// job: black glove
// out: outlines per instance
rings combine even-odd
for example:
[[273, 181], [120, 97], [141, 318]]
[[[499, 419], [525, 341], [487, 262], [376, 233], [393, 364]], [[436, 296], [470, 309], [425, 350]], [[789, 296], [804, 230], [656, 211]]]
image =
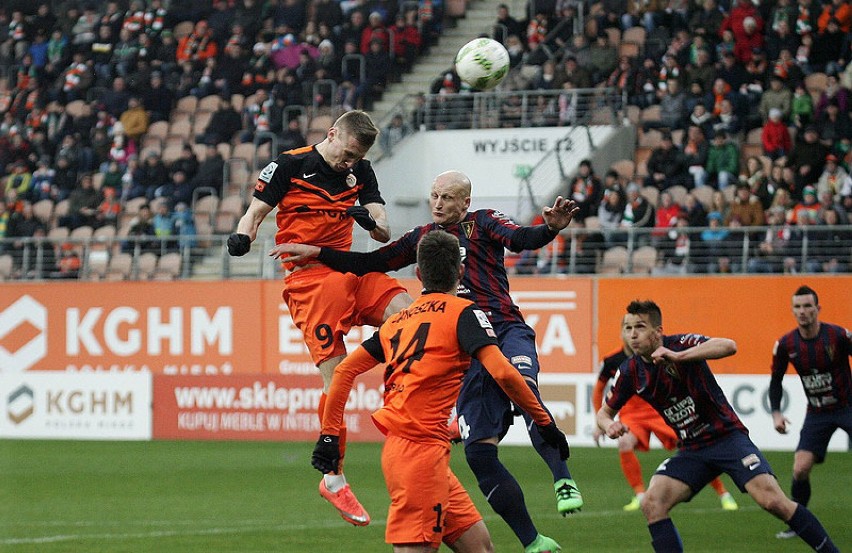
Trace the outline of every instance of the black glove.
[[540, 435], [547, 444], [559, 450], [560, 458], [564, 460], [569, 458], [570, 454], [569, 446], [566, 438], [562, 431], [557, 426], [555, 422], [552, 422], [546, 426], [536, 425]]
[[248, 253], [251, 247], [251, 240], [249, 236], [244, 234], [235, 233], [230, 235], [227, 241], [227, 246], [229, 255], [234, 256], [242, 256]]
[[370, 213], [368, 209], [362, 206], [354, 206], [347, 208], [346, 213], [352, 217], [362, 228], [368, 231], [372, 231], [377, 227], [377, 223]]
[[312, 466], [324, 474], [337, 471], [340, 459], [339, 444], [339, 437], [331, 435], [320, 435], [312, 454], [311, 462]]

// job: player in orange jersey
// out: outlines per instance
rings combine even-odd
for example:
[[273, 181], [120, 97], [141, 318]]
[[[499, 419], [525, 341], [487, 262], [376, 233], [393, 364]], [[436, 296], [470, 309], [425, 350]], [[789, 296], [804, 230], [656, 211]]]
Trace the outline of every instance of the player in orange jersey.
[[[345, 250], [351, 248], [353, 221], [369, 232], [373, 239], [386, 243], [390, 237], [384, 206], [375, 174], [369, 162], [363, 159], [379, 132], [367, 113], [355, 110], [343, 114], [329, 130], [324, 140], [318, 144], [282, 153], [261, 171], [250, 203], [236, 230], [227, 240], [230, 255], [239, 256], [247, 254], [263, 219], [277, 206], [277, 242], [309, 241]], [[381, 273], [358, 276], [337, 272], [318, 262], [284, 263], [285, 272], [283, 296], [295, 324], [302, 332], [309, 351], [323, 378], [324, 387], [317, 412], [322, 419], [328, 390], [335, 368], [346, 355], [343, 337], [352, 327], [366, 324], [376, 326], [412, 301], [406, 290], [395, 280]], [[324, 476], [319, 488], [321, 495], [335, 506], [343, 518], [354, 525], [369, 524], [369, 515], [354, 496], [341, 471]], [[345, 454], [345, 427], [340, 434], [340, 459]]]
[[[633, 488], [635, 494], [631, 501], [622, 508], [626, 511], [639, 511], [645, 490], [641, 466], [635, 451], [649, 451], [650, 437], [653, 432], [666, 450], [674, 450], [677, 444], [677, 438], [673, 430], [665, 423], [660, 415], [645, 401], [636, 395], [619, 412], [619, 418], [630, 430], [618, 439], [618, 444], [621, 467], [628, 484]], [[622, 348], [604, 358], [592, 397], [595, 413], [601, 408], [606, 384], [614, 378], [619, 366], [633, 354], [622, 334]], [[723, 510], [738, 510], [738, 505], [733, 497], [726, 489], [719, 477], [710, 482], [719, 497]], [[593, 436], [597, 444], [603, 435], [602, 429], [596, 428]]]
[[[512, 401], [529, 413], [545, 441], [558, 449], [563, 459], [569, 456], [567, 440], [537, 397], [500, 351], [496, 334], [486, 314], [469, 300], [457, 297], [458, 284], [464, 271], [458, 238], [438, 229], [427, 234], [418, 243], [416, 272], [423, 284], [423, 294], [411, 305], [388, 319], [374, 336], [366, 341], [339, 365], [333, 379], [322, 424], [322, 432], [312, 455], [312, 466], [325, 473], [337, 468], [339, 451], [337, 440], [346, 402], [356, 376], [386, 362], [384, 406], [373, 414], [374, 423], [387, 437], [382, 454], [382, 468], [391, 499], [385, 537], [397, 553], [432, 552], [443, 542], [456, 552], [488, 552], [493, 550], [488, 531], [469, 496], [450, 469], [450, 433], [447, 424], [472, 357], [478, 359]], [[555, 541], [540, 534], [526, 552], [555, 552], [561, 550]]]

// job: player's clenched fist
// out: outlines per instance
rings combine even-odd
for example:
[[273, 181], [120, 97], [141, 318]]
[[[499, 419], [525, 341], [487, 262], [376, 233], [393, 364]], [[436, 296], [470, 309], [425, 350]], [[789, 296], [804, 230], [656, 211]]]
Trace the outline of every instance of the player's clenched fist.
[[244, 234], [235, 233], [230, 235], [227, 241], [227, 246], [229, 255], [234, 256], [242, 256], [246, 254], [250, 251], [251, 244], [251, 240], [249, 236]]
[[569, 458], [570, 454], [569, 446], [566, 438], [564, 434], [557, 426], [555, 422], [552, 422], [545, 426], [537, 425], [539, 433], [544, 441], [549, 445], [559, 450], [560, 458], [564, 460]]
[[352, 217], [364, 230], [371, 231], [377, 227], [377, 222], [370, 213], [368, 209], [362, 206], [354, 206], [347, 208], [346, 213]]
[[331, 435], [320, 435], [313, 452], [311, 460], [312, 466], [324, 474], [333, 472], [337, 472], [340, 458], [339, 445], [339, 437]]

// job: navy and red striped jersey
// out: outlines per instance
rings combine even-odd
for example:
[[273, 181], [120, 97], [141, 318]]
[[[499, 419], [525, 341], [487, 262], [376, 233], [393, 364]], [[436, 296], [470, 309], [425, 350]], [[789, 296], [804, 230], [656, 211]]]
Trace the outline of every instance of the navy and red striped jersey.
[[774, 346], [771, 371], [770, 394], [770, 402], [773, 410], [779, 410], [782, 392], [781, 381], [791, 363], [799, 375], [808, 401], [807, 411], [811, 413], [828, 412], [852, 406], [852, 380], [849, 357], [852, 352], [852, 338], [848, 330], [838, 325], [821, 322], [817, 336], [812, 339], [804, 339], [797, 328], [780, 338]]
[[[664, 367], [645, 361], [636, 354], [619, 368], [615, 382], [606, 399], [607, 405], [614, 410], [619, 411], [630, 398], [637, 395], [649, 403], [675, 432], [679, 441], [678, 448], [689, 450], [703, 448], [736, 431], [748, 433], [716, 381], [706, 361], [688, 362]], [[663, 336], [662, 346], [674, 351], [683, 351], [706, 341], [708, 337], [695, 334]]]
[[[416, 263], [417, 245], [422, 236], [433, 230], [440, 229], [456, 236], [459, 240], [465, 271], [459, 286], [458, 295], [471, 300], [481, 309], [486, 311], [492, 322], [517, 321], [524, 322], [518, 307], [511, 300], [507, 273], [504, 264], [504, 252], [506, 248], [516, 252], [528, 245], [525, 240], [519, 240], [517, 235], [535, 227], [521, 227], [499, 211], [484, 209], [470, 212], [458, 223], [443, 227], [435, 223], [413, 228], [397, 240], [377, 250], [375, 254], [379, 256], [389, 270], [395, 270]], [[553, 239], [554, 234], [546, 238], [547, 242]]]

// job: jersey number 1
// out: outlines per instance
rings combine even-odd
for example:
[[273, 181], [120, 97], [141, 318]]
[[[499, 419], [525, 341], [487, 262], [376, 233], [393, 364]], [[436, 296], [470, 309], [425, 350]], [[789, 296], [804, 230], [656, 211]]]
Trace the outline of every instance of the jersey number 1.
[[400, 345], [402, 329], [399, 329], [395, 335], [390, 339], [393, 359], [392, 363], [395, 367], [399, 367], [404, 374], [410, 372], [411, 367], [414, 362], [420, 360], [424, 356], [426, 342], [431, 325], [431, 323], [421, 323], [412, 337], [400, 352]]

